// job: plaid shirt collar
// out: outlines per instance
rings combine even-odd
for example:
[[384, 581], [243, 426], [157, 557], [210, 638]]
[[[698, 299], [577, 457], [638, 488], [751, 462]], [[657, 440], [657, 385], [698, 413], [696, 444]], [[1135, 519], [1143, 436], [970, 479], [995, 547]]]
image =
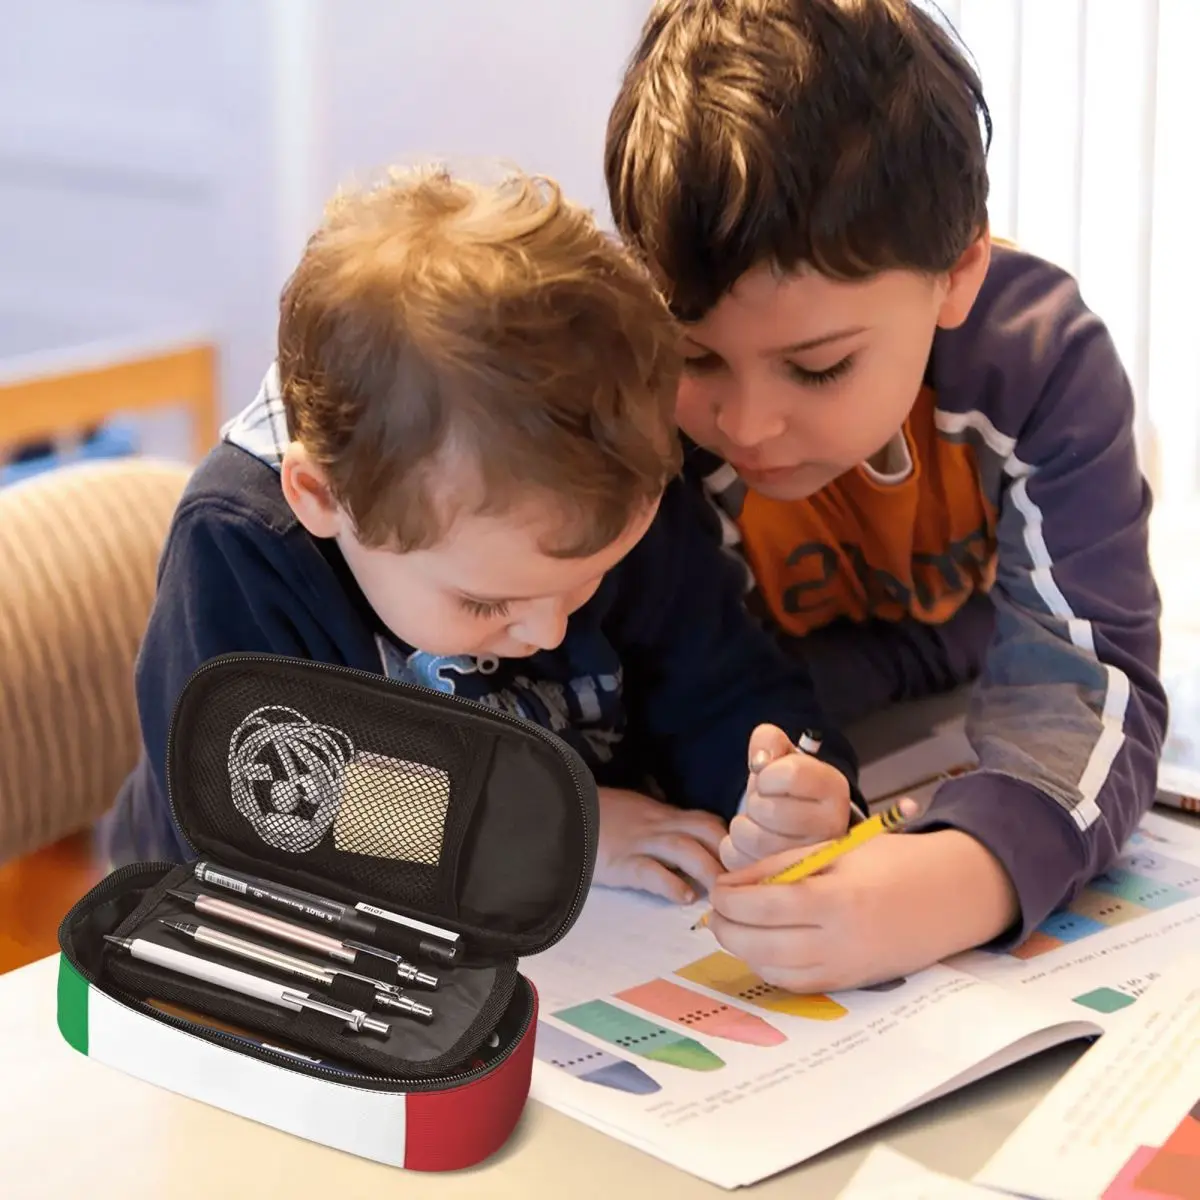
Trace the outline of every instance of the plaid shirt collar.
[[285, 411], [282, 400], [278, 365], [272, 363], [253, 402], [222, 428], [221, 435], [224, 440], [245, 450], [278, 471], [281, 467], [283, 456], [289, 442]]

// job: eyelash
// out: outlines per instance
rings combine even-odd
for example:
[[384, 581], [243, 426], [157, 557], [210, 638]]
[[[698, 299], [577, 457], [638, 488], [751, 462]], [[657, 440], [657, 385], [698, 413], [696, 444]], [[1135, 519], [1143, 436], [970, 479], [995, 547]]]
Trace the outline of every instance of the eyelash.
[[[810, 371], [794, 363], [787, 363], [790, 372], [796, 381], [806, 386], [819, 387], [833, 382], [848, 372], [853, 364], [855, 356], [851, 354], [821, 371]], [[684, 370], [700, 374], [710, 372], [719, 368], [720, 362], [715, 356], [705, 355], [684, 359]]]
[[851, 354], [821, 371], [809, 371], [794, 363], [789, 363], [788, 367], [797, 381], [807, 386], [819, 387], [833, 382], [848, 372], [853, 364], [855, 356]]
[[507, 615], [509, 610], [508, 604], [504, 602], [484, 602], [464, 597], [460, 597], [460, 606], [472, 615], [482, 619], [500, 617]]

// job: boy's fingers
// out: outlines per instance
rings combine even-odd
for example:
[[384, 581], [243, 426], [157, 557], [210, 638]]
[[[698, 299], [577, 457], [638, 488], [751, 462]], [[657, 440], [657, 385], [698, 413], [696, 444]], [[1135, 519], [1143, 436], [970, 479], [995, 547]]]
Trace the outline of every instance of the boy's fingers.
[[773, 761], [795, 752], [794, 744], [783, 730], [774, 725], [764, 724], [756, 727], [750, 737], [748, 751], [748, 765], [751, 773], [756, 773]]
[[688, 882], [655, 859], [645, 855], [636, 855], [624, 860], [619, 871], [614, 873], [614, 882], [619, 886], [625, 886], [641, 890], [680, 904], [690, 904], [696, 900], [695, 891]]
[[728, 922], [747, 927], [774, 928], [794, 926], [819, 926], [823, 924], [824, 908], [819, 892], [816, 896], [806, 880], [793, 884], [768, 884], [760, 886], [729, 887], [720, 881], [710, 890], [710, 901], [715, 912]]
[[717, 855], [719, 847], [710, 848], [691, 837], [675, 833], [663, 833], [642, 840], [638, 847], [640, 854], [650, 856], [700, 884], [706, 892], [711, 889], [716, 879], [723, 871], [723, 867]]
[[722, 874], [718, 881], [721, 886], [731, 889], [753, 885], [804, 858], [829, 843], [821, 842], [802, 847], [793, 847], [786, 851], [757, 860], [751, 864]]
[[747, 815], [738, 815], [730, 824], [729, 839], [741, 860], [738, 865], [747, 864], [796, 847], [799, 840], [812, 841], [822, 840], [829, 835], [833, 820], [831, 816], [821, 820], [822, 812], [818, 805], [805, 802], [793, 802], [795, 807], [803, 807], [806, 820], [803, 824], [793, 821], [791, 833], [784, 835], [764, 827]]
[[762, 769], [755, 778], [753, 790], [764, 796], [785, 796], [795, 798], [825, 799], [848, 793], [849, 789], [845, 776], [835, 767], [806, 754], [794, 753], [786, 757], [777, 759]]
[[827, 941], [823, 930], [818, 927], [806, 926], [766, 927], [745, 925], [730, 921], [714, 910], [708, 926], [723, 949], [748, 964], [767, 982], [775, 982], [767, 976], [783, 970], [794, 971], [811, 969], [819, 964], [822, 956], [821, 948]]
[[660, 832], [656, 832], [655, 836], [666, 834], [680, 835], [691, 838], [710, 850], [715, 858], [718, 853], [719, 847], [727, 832], [725, 822], [714, 814], [702, 811], [681, 810], [662, 825]]
[[721, 842], [718, 853], [718, 857], [726, 873], [734, 872], [752, 865], [757, 859], [752, 855], [744, 854], [733, 842], [731, 836], [727, 835]]
[[[840, 836], [848, 830], [850, 818], [850, 804], [848, 794], [821, 798], [799, 798], [795, 796], [765, 796], [751, 788], [744, 807], [743, 815], [766, 833], [776, 835], [795, 844], [798, 840], [807, 841], [820, 840]], [[775, 850], [783, 849], [784, 845], [776, 845]]]
[[853, 976], [837, 973], [831, 963], [815, 962], [810, 965], [799, 967], [785, 966], [779, 967], [763, 966], [758, 973], [764, 982], [787, 991], [803, 995], [834, 992], [854, 986]]

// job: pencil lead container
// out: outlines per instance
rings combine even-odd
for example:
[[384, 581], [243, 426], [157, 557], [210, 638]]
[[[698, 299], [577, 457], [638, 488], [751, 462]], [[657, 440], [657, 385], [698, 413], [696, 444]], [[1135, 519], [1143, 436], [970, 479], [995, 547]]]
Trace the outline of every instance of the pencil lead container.
[[[577, 752], [542, 727], [473, 702], [351, 669], [274, 656], [239, 654], [213, 659], [194, 673], [177, 702], [168, 738], [167, 775], [172, 815], [195, 856], [185, 864], [137, 863], [112, 872], [70, 910], [59, 929], [58, 1028], [74, 1049], [140, 1079], [301, 1137], [390, 1165], [430, 1171], [460, 1169], [484, 1160], [509, 1138], [528, 1099], [538, 999], [519, 962], [565, 936], [582, 908], [594, 867], [598, 826], [596, 783]], [[235, 910], [267, 915], [340, 944], [339, 957], [282, 941], [262, 920], [248, 927], [224, 916]], [[437, 978], [437, 990], [411, 991], [399, 981], [402, 962]], [[180, 952], [220, 965], [204, 978], [175, 970]], [[433, 1011], [430, 1019], [413, 1019], [387, 999], [407, 995]], [[231, 970], [254, 977], [256, 995], [227, 987]], [[310, 894], [333, 908], [319, 913], [315, 905], [284, 907], [294, 893]], [[274, 900], [239, 888], [246, 878], [270, 882]], [[225, 935], [202, 942], [182, 934], [198, 925]], [[239, 939], [259, 947], [254, 961], [228, 950]]]

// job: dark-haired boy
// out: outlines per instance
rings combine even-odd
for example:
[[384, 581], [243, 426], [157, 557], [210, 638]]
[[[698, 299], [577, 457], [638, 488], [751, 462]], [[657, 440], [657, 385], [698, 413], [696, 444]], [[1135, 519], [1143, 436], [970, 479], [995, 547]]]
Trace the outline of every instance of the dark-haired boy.
[[811, 669], [828, 708], [848, 719], [887, 702], [944, 689], [976, 676], [967, 722], [980, 770], [942, 784], [913, 836], [880, 838], [795, 888], [754, 886], [755, 879], [795, 858], [796, 822], [736, 818], [721, 851], [728, 875], [714, 892], [716, 936], [773, 982], [803, 990], [848, 986], [904, 973], [984, 942], [1017, 942], [1111, 861], [1151, 803], [1167, 705], [1157, 676], [1159, 597], [1147, 557], [1148, 488], [1137, 465], [1130, 386], [1109, 336], [1065, 271], [989, 238], [985, 131], [991, 127], [978, 78], [950, 33], [923, 7], [905, 0], [662, 0], [649, 16], [610, 119], [605, 169], [615, 218], [687, 325], [689, 359], [677, 401], [680, 424], [697, 444], [688, 469], [722, 511], [757, 583], [756, 600]]

